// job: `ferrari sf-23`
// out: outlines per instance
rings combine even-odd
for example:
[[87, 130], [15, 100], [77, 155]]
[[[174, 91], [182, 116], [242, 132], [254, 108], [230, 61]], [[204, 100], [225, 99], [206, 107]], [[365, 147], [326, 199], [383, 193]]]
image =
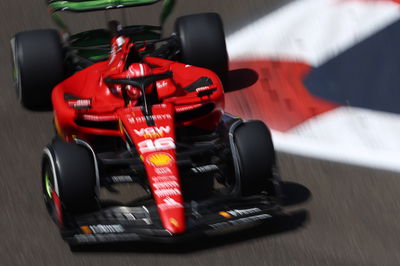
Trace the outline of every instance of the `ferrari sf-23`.
[[[228, 59], [222, 21], [216, 13], [190, 15], [178, 18], [175, 24], [175, 32], [169, 37], [161, 39], [161, 26], [123, 26], [117, 21], [110, 21], [107, 28], [71, 35], [59, 18], [54, 16], [59, 11], [87, 11], [118, 8], [155, 3], [159, 1], [96, 1], [49, 1], [49, 7], [57, 23], [63, 26], [62, 36], [55, 30], [37, 30], [18, 33], [11, 41], [17, 94], [23, 106], [31, 110], [53, 110], [56, 136], [43, 152], [41, 179], [45, 204], [51, 217], [58, 226], [64, 239], [71, 245], [82, 245], [107, 242], [136, 241], [177, 241], [212, 232], [267, 220], [281, 213], [279, 179], [276, 169], [275, 154], [270, 132], [262, 121], [249, 121], [224, 113], [224, 85], [228, 87]], [[132, 200], [127, 203], [103, 201], [101, 190], [117, 193], [116, 184], [139, 184], [146, 196], [137, 197], [136, 192], [131, 193]], [[166, 10], [171, 8], [171, 1], [164, 2]]]

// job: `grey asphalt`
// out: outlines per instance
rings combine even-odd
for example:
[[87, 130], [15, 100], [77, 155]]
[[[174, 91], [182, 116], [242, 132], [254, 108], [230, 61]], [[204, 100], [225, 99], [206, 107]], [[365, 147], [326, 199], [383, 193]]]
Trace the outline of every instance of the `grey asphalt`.
[[[42, 0], [5, 0], [0, 2], [0, 78], [1, 82], [0, 101], [0, 265], [177, 265], [371, 265], [400, 265], [400, 214], [400, 175], [392, 173], [279, 154], [279, 163], [283, 179], [302, 185], [312, 193], [312, 197], [305, 203], [288, 207], [288, 212], [293, 214], [286, 219], [242, 233], [180, 246], [144, 245], [94, 250], [72, 253], [60, 237], [57, 229], [50, 220], [45, 210], [40, 193], [40, 157], [43, 146], [49, 142], [53, 133], [50, 113], [34, 113], [23, 110], [18, 104], [12, 86], [9, 47], [9, 40], [16, 31], [52, 27]], [[286, 1], [249, 0], [189, 1], [180, 1], [173, 16], [197, 12], [214, 11], [221, 13], [225, 21], [226, 31], [230, 32], [282, 5]], [[71, 22], [73, 31], [103, 25], [102, 13], [93, 15], [67, 15], [67, 20]], [[145, 7], [127, 16], [130, 22], [156, 23], [157, 17], [151, 13], [153, 8]], [[301, 196], [305, 189], [293, 185], [287, 188], [291, 195]], [[110, 15], [118, 17], [121, 11], [115, 11]], [[166, 29], [171, 29], [171, 22]]]

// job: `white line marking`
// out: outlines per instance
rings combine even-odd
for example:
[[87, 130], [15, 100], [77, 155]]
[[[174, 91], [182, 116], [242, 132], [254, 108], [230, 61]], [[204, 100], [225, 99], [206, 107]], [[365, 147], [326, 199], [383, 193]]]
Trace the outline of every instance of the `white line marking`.
[[393, 114], [381, 112], [377, 112], [359, 108], [342, 107], [335, 110], [312, 119], [294, 129], [287, 133], [283, 133], [275, 131], [272, 132], [275, 147], [280, 151], [321, 159], [370, 167], [400, 172], [400, 116]]
[[[315, 67], [320, 65], [384, 28], [400, 18], [400, 8], [398, 4], [387, 1], [364, 1], [314, 0], [299, 0], [283, 7], [234, 33], [227, 38], [228, 51], [231, 60], [266, 59], [301, 61]], [[275, 146], [278, 150], [305, 156], [400, 172], [400, 115], [391, 114], [358, 108], [342, 107], [309, 120], [287, 133], [272, 131]]]
[[228, 51], [231, 59], [258, 59], [263, 58], [302, 61], [317, 67], [331, 58], [382, 29], [400, 18], [399, 5], [388, 1], [372, 1], [368, 2], [354, 1], [341, 2], [337, 0], [299, 0], [287, 5], [232, 34], [227, 39]]

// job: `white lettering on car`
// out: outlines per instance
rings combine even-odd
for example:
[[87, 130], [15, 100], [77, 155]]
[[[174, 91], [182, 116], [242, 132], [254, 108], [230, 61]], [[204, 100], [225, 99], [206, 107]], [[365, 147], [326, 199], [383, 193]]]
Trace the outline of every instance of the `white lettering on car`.
[[172, 118], [173, 117], [169, 114], [163, 114], [159, 115], [154, 115], [146, 116], [132, 117], [128, 118], [129, 123], [133, 124], [138, 123], [142, 123], [146, 122], [146, 119], [149, 120], [159, 121], [164, 120], [171, 120]]
[[246, 209], [238, 210], [238, 209], [227, 211], [227, 212], [233, 216], [238, 217], [236, 216], [241, 216], [253, 214], [262, 211], [258, 208], [249, 208], [251, 209]]
[[135, 134], [141, 137], [146, 136], [164, 136], [164, 134], [168, 134], [171, 130], [172, 129], [168, 126], [164, 127], [160, 126], [162, 127], [153, 127], [143, 128], [139, 130], [134, 129]]
[[196, 89], [196, 93], [197, 92], [205, 91], [210, 89], [210, 86], [202, 86], [204, 87], [200, 87]]
[[156, 83], [157, 89], [160, 89], [166, 87], [168, 84], [168, 82], [164, 80], [165, 81], [159, 81]]
[[174, 189], [163, 189], [155, 190], [154, 193], [155, 193], [157, 197], [163, 197], [174, 196], [181, 195], [181, 191], [177, 188], [172, 188]]
[[71, 107], [78, 109], [86, 109], [91, 107], [91, 99], [80, 99], [78, 100], [69, 100], [68, 102], [68, 106]]
[[152, 177], [153, 182], [155, 183], [162, 182], [176, 181], [179, 179], [175, 176], [155, 176], [157, 177]]
[[140, 153], [146, 153], [150, 152], [166, 150], [170, 150], [175, 149], [175, 144], [173, 138], [169, 137], [165, 138], [161, 138], [154, 140], [149, 139], [138, 143], [138, 146]]
[[172, 174], [172, 170], [168, 167], [158, 167], [154, 169], [156, 174], [159, 175], [161, 175]]
[[165, 202], [158, 205], [158, 207], [162, 210], [177, 208], [183, 208], [183, 205], [175, 200], [169, 197], [166, 198], [162, 200]]
[[117, 233], [121, 233], [125, 232], [125, 229], [120, 225], [91, 225], [93, 226], [89, 226], [89, 227], [94, 234], [106, 234]]
[[179, 184], [175, 181], [166, 181], [164, 182], [154, 183], [153, 185], [155, 189], [162, 189], [175, 188], [179, 187]]

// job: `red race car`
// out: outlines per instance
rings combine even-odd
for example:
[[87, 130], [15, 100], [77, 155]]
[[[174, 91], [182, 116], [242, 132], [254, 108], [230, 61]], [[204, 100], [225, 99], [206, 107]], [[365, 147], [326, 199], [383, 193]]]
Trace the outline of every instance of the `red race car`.
[[[228, 227], [266, 220], [281, 212], [279, 204], [279, 180], [275, 170], [275, 155], [270, 133], [267, 127], [260, 121], [245, 121], [224, 113], [224, 90], [227, 74], [227, 56], [221, 20], [217, 14], [200, 14], [179, 18], [176, 24], [176, 33], [169, 38], [147, 41], [135, 41], [133, 36], [141, 32], [141, 27], [121, 27], [116, 21], [110, 22], [111, 48], [109, 59], [96, 63], [92, 62], [56, 85], [51, 94], [57, 136], [44, 150], [42, 165], [43, 194], [48, 211], [62, 232], [63, 237], [71, 246], [104, 242], [144, 240], [159, 241], [174, 241]], [[103, 202], [99, 190], [105, 189], [115, 193], [114, 184], [133, 183], [140, 184], [149, 196], [138, 199], [134, 194], [128, 204]], [[13, 42], [14, 58], [19, 69], [31, 68], [23, 56], [26, 46], [23, 39], [35, 38], [26, 33], [15, 37]], [[23, 82], [28, 78], [19, 70], [19, 93], [26, 94], [27, 88]], [[38, 38], [38, 42], [57, 47], [57, 38], [48, 39]], [[22, 97], [25, 107], [43, 106], [43, 102], [35, 103]], [[42, 61], [28, 62], [34, 65], [45, 64], [46, 58]], [[165, 43], [156, 48], [158, 42]]]

